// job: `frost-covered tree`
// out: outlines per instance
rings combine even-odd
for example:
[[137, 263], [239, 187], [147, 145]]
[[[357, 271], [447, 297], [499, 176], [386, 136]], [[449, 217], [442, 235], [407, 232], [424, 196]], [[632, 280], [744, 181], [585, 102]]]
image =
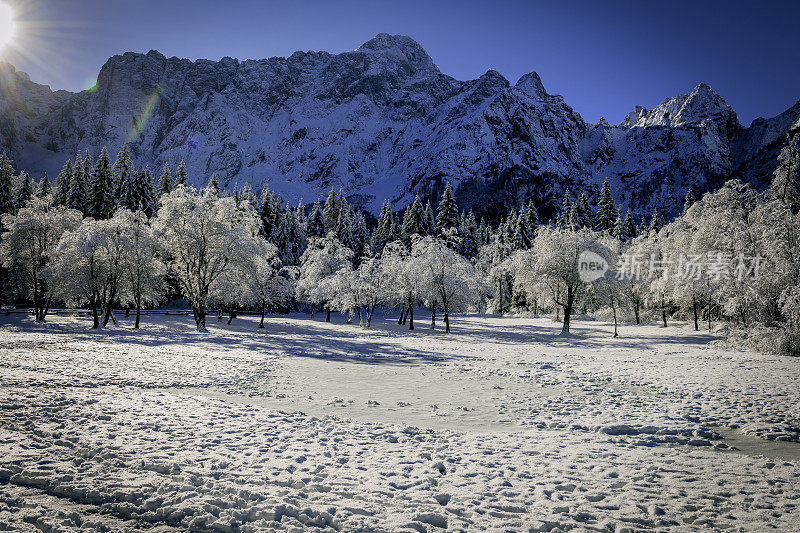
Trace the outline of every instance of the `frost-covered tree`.
[[401, 237], [406, 245], [410, 247], [414, 235], [424, 236], [425, 226], [424, 211], [419, 196], [416, 196], [414, 201], [406, 208], [401, 229]]
[[324, 281], [344, 267], [349, 267], [352, 263], [353, 253], [338, 240], [333, 232], [329, 232], [325, 238], [310, 238], [308, 245], [301, 258], [298, 281], [295, 289], [297, 298], [312, 305], [323, 304], [326, 310], [326, 322], [330, 322], [330, 313], [333, 301], [336, 296], [336, 287], [331, 283]]
[[262, 233], [268, 241], [273, 241], [277, 232], [280, 220], [281, 208], [281, 202], [271, 191], [266, 184], [261, 193], [259, 201], [259, 214], [262, 225]]
[[589, 200], [588, 192], [583, 190], [575, 204], [576, 225], [580, 228], [587, 228], [592, 229], [595, 224], [595, 218], [590, 205]]
[[96, 220], [87, 217], [77, 228], [63, 235], [55, 252], [55, 258], [49, 269], [53, 277], [58, 280], [59, 295], [67, 302], [86, 303], [92, 312], [94, 330], [101, 326], [97, 307], [101, 307], [103, 318], [102, 323], [104, 327], [113, 316], [112, 309], [119, 296], [125, 273], [125, 255], [128, 244], [122, 220]]
[[448, 247], [440, 240], [430, 237], [415, 241], [412, 251], [412, 263], [418, 265], [417, 270], [422, 276], [427, 287], [427, 293], [436, 295], [436, 301], [442, 308], [446, 332], [450, 332], [450, 314], [467, 311], [471, 307], [477, 305], [481, 294], [488, 292], [482, 277], [471, 263]]
[[190, 301], [198, 331], [206, 331], [206, 306], [221, 276], [240, 261], [245, 261], [252, 255], [260, 227], [259, 219], [253, 208], [237, 206], [233, 198], [225, 197], [221, 198], [209, 191], [200, 194], [193, 188], [179, 187], [162, 198], [162, 204], [152, 225], [168, 254], [168, 267], [171, 274], [178, 280], [182, 294]]
[[371, 244], [373, 252], [379, 255], [382, 253], [384, 247], [387, 243], [398, 239], [397, 230], [391, 205], [388, 200], [384, 200], [378, 219], [378, 223], [372, 234], [372, 240]]
[[134, 172], [129, 179], [126, 187], [124, 188], [122, 197], [119, 204], [133, 212], [141, 210], [149, 217], [153, 216], [156, 210], [157, 204], [154, 191], [152, 179], [152, 175], [148, 167], [142, 170]]
[[581, 295], [586, 283], [580, 277], [578, 259], [582, 252], [592, 252], [602, 257], [611, 264], [614, 256], [609, 249], [601, 243], [593, 232], [586, 230], [573, 231], [542, 227], [539, 232], [532, 250], [534, 270], [535, 274], [548, 283], [554, 303], [563, 309], [563, 319], [562, 334], [569, 333], [571, 316], [577, 299]]
[[770, 194], [772, 198], [777, 199], [788, 205], [793, 212], [797, 212], [800, 207], [800, 136], [796, 132], [782, 150], [779, 156], [779, 164], [775, 171], [770, 188]]
[[379, 259], [368, 258], [354, 269], [349, 265], [345, 265], [332, 275], [324, 279], [322, 283], [327, 286], [326, 290], [333, 295], [331, 302], [333, 307], [343, 312], [356, 312], [361, 327], [370, 327], [373, 314], [376, 307], [385, 297], [386, 288], [391, 279], [387, 270]]
[[47, 274], [47, 268], [52, 259], [53, 250], [64, 233], [77, 227], [82, 218], [82, 213], [59, 206], [53, 206], [49, 197], [35, 198], [15, 215], [8, 213], [2, 214], [2, 226], [5, 230], [0, 241], [0, 257], [4, 266], [8, 269], [15, 293], [22, 298], [30, 299], [34, 307], [35, 321], [44, 321], [54, 292], [54, 282]]
[[[422, 298], [425, 288], [421, 274], [420, 264], [415, 261], [409, 250], [403, 242], [399, 240], [386, 244], [381, 259], [381, 264], [390, 280], [387, 289], [386, 298], [389, 303], [402, 305], [401, 316], [398, 324], [402, 323], [407, 311], [409, 318], [409, 330], [414, 330], [414, 308]], [[415, 236], [414, 241], [420, 238]]]
[[157, 303], [164, 293], [165, 285], [166, 267], [161, 258], [161, 247], [145, 213], [141, 210], [134, 213], [126, 209], [120, 209], [114, 214], [112, 221], [121, 227], [126, 238], [124, 254], [124, 278], [121, 287], [121, 299], [134, 307], [136, 312], [135, 317], [134, 329], [138, 329], [140, 325], [141, 310], [143, 306]]
[[259, 328], [264, 328], [264, 320], [266, 312], [277, 307], [285, 307], [289, 302], [294, 292], [294, 283], [292, 277], [293, 269], [288, 269], [283, 267], [276, 247], [262, 238], [258, 238], [252, 252], [247, 260], [238, 262], [236, 269], [232, 269], [230, 273], [236, 281], [233, 285], [233, 293], [238, 304], [251, 307], [260, 312]]

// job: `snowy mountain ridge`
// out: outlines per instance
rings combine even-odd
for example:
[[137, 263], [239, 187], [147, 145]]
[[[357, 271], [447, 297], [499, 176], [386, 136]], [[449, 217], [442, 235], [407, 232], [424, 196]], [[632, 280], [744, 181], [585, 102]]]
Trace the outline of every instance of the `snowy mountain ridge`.
[[67, 158], [87, 149], [96, 154], [104, 144], [113, 155], [127, 141], [136, 163], [156, 169], [166, 163], [174, 168], [184, 158], [194, 184], [206, 183], [213, 172], [225, 186], [248, 183], [257, 190], [267, 184], [289, 202], [317, 200], [332, 187], [342, 188], [352, 201], [376, 212], [385, 196], [401, 208], [417, 193], [436, 196], [447, 180], [457, 187], [461, 205], [492, 214], [533, 198], [547, 215], [553, 211], [565, 189], [594, 191], [608, 177], [618, 202], [637, 213], [649, 213], [655, 206], [668, 216], [679, 210], [686, 190], [713, 190], [730, 177], [740, 177], [761, 188], [767, 183], [790, 134], [800, 130], [800, 103], [773, 119], [758, 119], [747, 129], [740, 124], [734, 111], [708, 85], [700, 84], [689, 94], [671, 98], [650, 111], [637, 106], [619, 125], [589, 124], [559, 96], [549, 94], [535, 71], [525, 75], [514, 85], [492, 69], [476, 80], [460, 81], [441, 73], [425, 50], [410, 37], [380, 34], [349, 53], [297, 52], [286, 58], [239, 61], [228, 57], [218, 61], [168, 58], [156, 51], [115, 55], [102, 67], [95, 88], [83, 92], [52, 91], [7, 64], [0, 65], [0, 148], [9, 151], [19, 169], [56, 174]]

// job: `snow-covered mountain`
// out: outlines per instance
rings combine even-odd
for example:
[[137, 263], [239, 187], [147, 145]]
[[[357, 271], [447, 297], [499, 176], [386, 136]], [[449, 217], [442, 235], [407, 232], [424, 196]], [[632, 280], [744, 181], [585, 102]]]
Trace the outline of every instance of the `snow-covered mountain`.
[[770, 177], [790, 131], [800, 131], [800, 103], [774, 119], [757, 119], [748, 129], [739, 124], [735, 112], [709, 87], [701, 83], [689, 94], [671, 98], [651, 111], [638, 107], [619, 125], [589, 124], [559, 96], [548, 94], [536, 72], [525, 75], [514, 85], [492, 69], [476, 80], [460, 81], [441, 73], [421, 46], [408, 37], [380, 34], [350, 53], [296, 52], [289, 57], [240, 61], [226, 57], [219, 62], [168, 58], [155, 51], [114, 56], [102, 67], [95, 88], [78, 93], [53, 91], [6, 64], [0, 64], [0, 148], [8, 150], [20, 168], [53, 174], [80, 149], [97, 153], [104, 144], [113, 154], [128, 142], [137, 163], [155, 168], [167, 163], [174, 167], [185, 158], [192, 182], [205, 184], [214, 172], [225, 186], [249, 183], [257, 190], [267, 183], [289, 201], [314, 201], [333, 187], [341, 188], [356, 202], [375, 212], [385, 196], [400, 208], [416, 194], [437, 194], [447, 180], [457, 186], [461, 204], [492, 212], [534, 198], [548, 214], [565, 188], [593, 190], [608, 177], [621, 204], [643, 214], [657, 207], [668, 216], [679, 210], [688, 187], [702, 193], [737, 175], [761, 187]]

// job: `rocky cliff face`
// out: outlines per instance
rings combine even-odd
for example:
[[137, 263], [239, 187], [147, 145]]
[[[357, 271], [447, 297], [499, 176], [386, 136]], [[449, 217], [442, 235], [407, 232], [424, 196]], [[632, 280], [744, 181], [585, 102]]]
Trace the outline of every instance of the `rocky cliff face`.
[[127, 141], [137, 164], [159, 167], [166, 162], [174, 167], [185, 158], [192, 182], [203, 185], [214, 172], [225, 186], [249, 183], [257, 190], [267, 183], [290, 202], [316, 200], [335, 185], [366, 208], [376, 211], [385, 196], [401, 207], [417, 194], [437, 194], [447, 180], [458, 187], [461, 204], [492, 212], [535, 198], [547, 215], [565, 188], [593, 190], [608, 177], [621, 204], [643, 214], [657, 207], [667, 215], [677, 213], [688, 187], [698, 192], [714, 188], [730, 177], [741, 177], [761, 187], [769, 180], [790, 132], [800, 130], [800, 103], [772, 120], [758, 119], [748, 129], [740, 125], [733, 110], [708, 86], [701, 84], [689, 94], [672, 98], [650, 111], [637, 107], [620, 125], [588, 124], [558, 96], [548, 94], [536, 72], [525, 75], [514, 85], [491, 69], [477, 80], [458, 81], [440, 72], [426, 52], [409, 37], [380, 34], [354, 51], [335, 55], [323, 52], [297, 52], [287, 58], [239, 61], [227, 57], [218, 62], [167, 58], [157, 52], [114, 56], [102, 67], [95, 89], [78, 93], [53, 92], [8, 65], [0, 65], [0, 147], [10, 152], [20, 168], [55, 175], [65, 160], [86, 149], [96, 154], [104, 144], [113, 154]]

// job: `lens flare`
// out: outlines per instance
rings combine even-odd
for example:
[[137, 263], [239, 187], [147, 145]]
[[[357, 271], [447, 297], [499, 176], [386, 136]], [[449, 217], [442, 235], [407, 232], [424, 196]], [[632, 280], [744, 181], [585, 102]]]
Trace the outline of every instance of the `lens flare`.
[[12, 43], [16, 35], [17, 28], [13, 10], [10, 5], [0, 2], [0, 49]]
[[150, 96], [139, 116], [133, 118], [133, 130], [128, 134], [127, 142], [131, 142], [137, 139], [140, 133], [152, 115], [156, 107], [160, 101], [161, 93], [161, 87], [157, 87]]

